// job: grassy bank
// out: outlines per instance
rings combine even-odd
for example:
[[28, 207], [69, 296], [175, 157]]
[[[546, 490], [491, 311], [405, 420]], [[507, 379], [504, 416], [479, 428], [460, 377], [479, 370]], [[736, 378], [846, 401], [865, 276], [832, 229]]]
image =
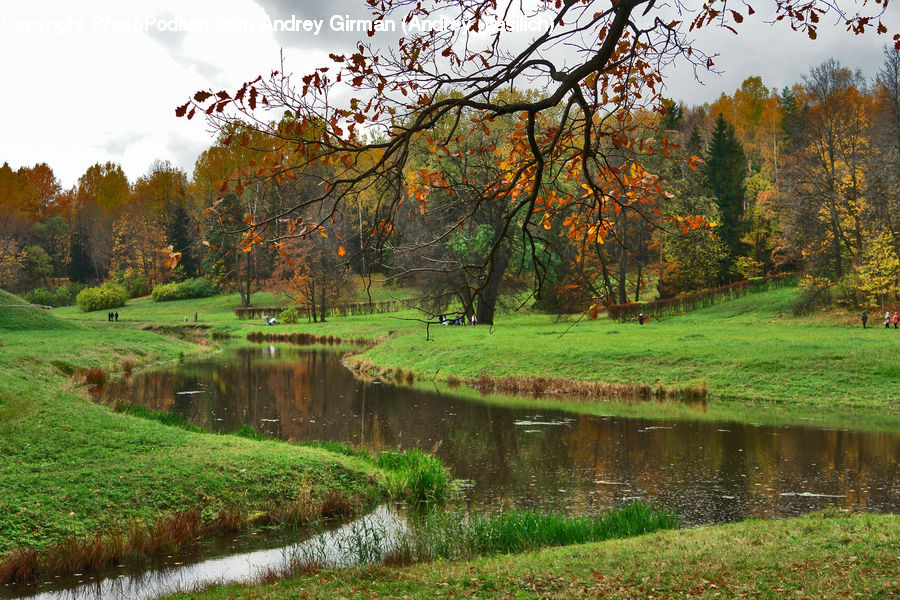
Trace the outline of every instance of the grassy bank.
[[796, 597], [821, 598], [889, 598], [900, 594], [898, 579], [900, 540], [896, 535], [900, 516], [849, 515], [831, 511], [780, 521], [749, 521], [721, 526], [659, 532], [638, 537], [465, 562], [437, 562], [402, 568], [371, 567], [319, 572], [266, 585], [229, 586], [170, 597], [195, 600], [302, 598], [513, 598], [520, 599], [567, 598], [779, 598]]
[[[326, 448], [192, 432], [155, 421], [117, 413], [91, 402], [77, 385], [82, 380], [102, 380], [106, 373], [207, 352], [211, 349], [143, 331], [120, 328], [90, 328], [60, 320], [43, 311], [7, 307], [17, 299], [3, 293], [0, 312], [0, 579], [28, 578], [39, 572], [73, 572], [144, 553], [166, 550], [204, 531], [240, 528], [250, 520], [309, 519], [324, 513], [345, 512], [385, 496], [391, 478], [412, 477], [379, 468], [371, 458], [351, 453], [335, 453]], [[398, 496], [409, 490], [400, 483], [391, 488]]]

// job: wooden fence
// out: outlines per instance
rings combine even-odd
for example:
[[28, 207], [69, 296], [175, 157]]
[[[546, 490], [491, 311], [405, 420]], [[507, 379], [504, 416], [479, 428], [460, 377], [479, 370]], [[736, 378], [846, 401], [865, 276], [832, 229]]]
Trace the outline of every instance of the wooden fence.
[[643, 303], [631, 303], [610, 305], [606, 307], [608, 315], [611, 319], [622, 320], [634, 320], [641, 314], [650, 317], [659, 317], [680, 314], [711, 306], [721, 301], [742, 297], [748, 294], [765, 291], [772, 289], [796, 285], [798, 273], [782, 273], [780, 274], [740, 281], [732, 284], [666, 299]]
[[[379, 314], [398, 311], [408, 307], [406, 303], [398, 300], [390, 300], [388, 301], [374, 302], [370, 303], [366, 302], [354, 303], [331, 306], [327, 308], [326, 317], [341, 317], [371, 314]], [[240, 319], [258, 319], [266, 315], [273, 316], [277, 318], [286, 307], [248, 307], [248, 308], [235, 308], [236, 317]], [[301, 318], [312, 319], [309, 305], [296, 307]]]

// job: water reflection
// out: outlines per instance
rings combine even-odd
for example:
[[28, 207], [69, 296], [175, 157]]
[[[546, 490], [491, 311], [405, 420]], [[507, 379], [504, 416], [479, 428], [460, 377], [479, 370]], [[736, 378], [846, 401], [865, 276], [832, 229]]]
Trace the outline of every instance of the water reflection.
[[473, 480], [469, 498], [478, 503], [505, 502], [570, 512], [595, 512], [631, 498], [649, 499], [676, 510], [690, 524], [733, 521], [749, 517], [777, 517], [833, 506], [857, 510], [887, 512], [900, 510], [899, 435], [884, 433], [866, 433], [798, 427], [766, 427], [732, 423], [665, 421], [590, 416], [495, 406], [433, 392], [416, 391], [408, 387], [362, 382], [340, 365], [339, 354], [324, 350], [264, 346], [239, 349], [218, 358], [135, 377], [127, 386], [112, 387], [109, 393], [158, 410], [175, 411], [211, 431], [228, 432], [247, 424], [280, 438], [299, 440], [329, 439], [372, 446], [435, 449], [457, 477]]

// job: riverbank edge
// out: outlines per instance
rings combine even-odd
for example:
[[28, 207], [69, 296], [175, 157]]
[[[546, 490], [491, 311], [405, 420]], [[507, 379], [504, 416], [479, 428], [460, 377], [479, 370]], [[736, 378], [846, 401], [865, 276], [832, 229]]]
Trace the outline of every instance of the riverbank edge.
[[[118, 564], [135, 555], [149, 556], [172, 549], [205, 534], [242, 531], [252, 524], [280, 523], [303, 524], [319, 518], [348, 517], [388, 497], [385, 472], [364, 460], [316, 448], [275, 441], [260, 441], [228, 436], [227, 443], [218, 443], [224, 436], [179, 431], [177, 435], [186, 441], [174, 453], [233, 452], [243, 465], [276, 457], [296, 467], [282, 474], [287, 477], [310, 471], [309, 463], [328, 473], [330, 489], [320, 491], [315, 483], [299, 479], [294, 487], [294, 501], [284, 502], [274, 497], [266, 501], [242, 502], [243, 496], [224, 488], [219, 496], [203, 496], [203, 501], [166, 497], [167, 506], [158, 508], [138, 505], [123, 508], [123, 513], [143, 515], [137, 519], [110, 514], [102, 528], [88, 533], [89, 525], [77, 521], [87, 508], [69, 500], [68, 515], [55, 510], [57, 502], [43, 502], [50, 491], [41, 491], [25, 505], [22, 493], [1, 494], [21, 512], [27, 512], [40, 527], [17, 536], [11, 521], [0, 527], [9, 547], [0, 556], [0, 582], [29, 581], [38, 577], [94, 571], [107, 564]], [[96, 373], [120, 375], [138, 369], [209, 355], [219, 349], [206, 343], [206, 336], [185, 343], [155, 332], [132, 330], [117, 341], [115, 332], [103, 336], [105, 357], [98, 357], [90, 347], [97, 342], [96, 333], [81, 327], [60, 332], [40, 331], [43, 341], [58, 335], [69, 351], [81, 355], [83, 362], [73, 371], [71, 361], [50, 352], [30, 352], [24, 347], [32, 341], [32, 332], [4, 332], [0, 353], [16, 358], [0, 361], [0, 377], [11, 384], [0, 386], [0, 402], [7, 434], [18, 428], [15, 441], [22, 445], [39, 444], [40, 430], [59, 427], [77, 438], [80, 420], [93, 418], [98, 410], [132, 422], [121, 428], [138, 436], [176, 429], [152, 421], [115, 413], [86, 399], [85, 383]], [[49, 413], [43, 409], [51, 402], [66, 404], [62, 412], [75, 419], [43, 418], [32, 435], [25, 431], [33, 417], [27, 413]], [[190, 464], [188, 474], [203, 480], [204, 471], [220, 467], [226, 461]], [[118, 483], [113, 477], [104, 492], [117, 497], [128, 484], [121, 475]], [[9, 468], [6, 488], [16, 488], [15, 456], [8, 459]], [[66, 451], [58, 447], [51, 461], [66, 463]], [[141, 462], [140, 457], [120, 454], [118, 460]], [[166, 486], [165, 479], [148, 484], [152, 486]], [[70, 493], [65, 489], [54, 490], [65, 498]], [[109, 465], [97, 464], [97, 470], [107, 470]], [[83, 337], [83, 348], [76, 348]]]
[[520, 598], [698, 598], [702, 597], [763, 598], [809, 597], [814, 598], [885, 598], [900, 595], [900, 584], [895, 576], [900, 565], [900, 515], [851, 514], [832, 509], [822, 512], [781, 520], [749, 520], [730, 524], [666, 531], [629, 538], [468, 561], [427, 563], [408, 567], [372, 566], [308, 572], [284, 580], [222, 586], [164, 597], [168, 600], [218, 600], [248, 598], [260, 600], [300, 597], [308, 599], [353, 598]]

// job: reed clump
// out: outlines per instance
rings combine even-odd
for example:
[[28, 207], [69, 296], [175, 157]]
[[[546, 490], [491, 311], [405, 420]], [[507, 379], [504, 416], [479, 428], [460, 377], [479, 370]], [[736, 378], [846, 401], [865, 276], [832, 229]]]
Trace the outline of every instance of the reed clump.
[[106, 383], [108, 376], [107, 372], [100, 368], [83, 368], [75, 370], [73, 374], [73, 380], [76, 385], [83, 386], [101, 387]]
[[403, 500], [415, 506], [430, 505], [440, 503], [449, 499], [454, 491], [453, 481], [447, 470], [438, 458], [419, 449], [403, 451], [389, 451], [380, 453], [376, 459], [376, 465], [387, 472], [387, 489], [392, 497]]
[[127, 375], [131, 375], [135, 367], [135, 359], [129, 356], [122, 360], [122, 371]]
[[420, 516], [414, 524], [414, 535], [404, 536], [395, 549], [384, 557], [393, 565], [411, 561], [468, 560], [479, 556], [526, 552], [546, 547], [579, 544], [634, 536], [680, 526], [675, 514], [645, 502], [634, 502], [598, 515], [575, 516], [526, 510], [505, 511], [498, 514], [480, 514], [463, 511], [434, 511]]
[[[643, 384], [629, 384], [572, 380], [552, 377], [532, 376], [516, 376], [494, 377], [485, 373], [467, 382], [470, 386], [484, 393], [507, 393], [539, 396], [554, 395], [570, 395], [591, 398], [637, 400], [666, 399], [675, 400], [679, 399], [695, 402], [706, 402], [709, 392], [707, 382], [693, 383], [683, 387], [665, 385], [660, 383], [653, 387]], [[458, 384], [459, 378], [447, 376], [448, 385]]]

